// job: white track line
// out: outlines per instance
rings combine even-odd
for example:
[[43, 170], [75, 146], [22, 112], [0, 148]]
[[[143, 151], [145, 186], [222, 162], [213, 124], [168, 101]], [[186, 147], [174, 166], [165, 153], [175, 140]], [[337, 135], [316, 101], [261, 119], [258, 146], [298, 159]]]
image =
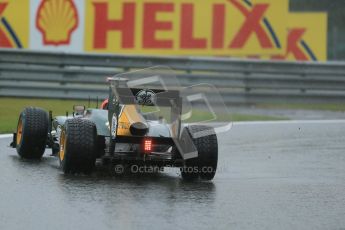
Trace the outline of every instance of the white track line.
[[13, 134], [0, 134], [0, 139], [8, 138], [13, 136]]

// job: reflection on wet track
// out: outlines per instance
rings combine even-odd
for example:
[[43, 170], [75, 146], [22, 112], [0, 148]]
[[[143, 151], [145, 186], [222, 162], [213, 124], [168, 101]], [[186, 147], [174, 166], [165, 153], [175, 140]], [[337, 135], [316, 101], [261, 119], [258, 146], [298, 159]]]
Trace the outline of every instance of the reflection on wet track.
[[181, 181], [178, 170], [169, 170], [163, 173], [129, 174], [122, 176], [115, 176], [106, 169], [98, 167], [96, 172], [90, 176], [67, 176], [62, 174], [58, 166], [58, 161], [47, 151], [42, 161], [29, 161], [18, 158], [14, 149], [7, 148], [10, 138], [0, 139], [1, 152], [0, 159], [0, 229], [211, 229], [306, 229], [337, 229], [344, 228], [345, 204], [345, 143], [345, 123], [305, 123], [234, 125], [230, 132], [219, 137], [220, 147], [219, 171], [212, 182], [199, 182], [189, 183]]

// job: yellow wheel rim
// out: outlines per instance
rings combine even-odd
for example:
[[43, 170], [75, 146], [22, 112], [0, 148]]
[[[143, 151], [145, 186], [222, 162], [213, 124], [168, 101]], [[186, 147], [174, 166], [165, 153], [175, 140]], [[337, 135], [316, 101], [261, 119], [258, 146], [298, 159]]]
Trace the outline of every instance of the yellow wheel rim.
[[22, 138], [23, 126], [22, 119], [20, 119], [17, 127], [17, 131], [16, 142], [17, 145], [20, 145]]
[[61, 132], [60, 141], [60, 146], [59, 157], [61, 161], [63, 161], [65, 156], [66, 142], [66, 138], [65, 131], [63, 131]]

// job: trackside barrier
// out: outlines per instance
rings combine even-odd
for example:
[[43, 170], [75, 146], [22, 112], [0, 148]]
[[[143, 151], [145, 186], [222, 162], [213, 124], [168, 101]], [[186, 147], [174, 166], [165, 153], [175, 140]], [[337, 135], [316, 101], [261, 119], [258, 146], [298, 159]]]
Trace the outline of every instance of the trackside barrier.
[[201, 83], [209, 83], [215, 85], [223, 97], [225, 102], [229, 104], [240, 103], [266, 103], [285, 102], [296, 103], [300, 102], [331, 103], [340, 103], [345, 102], [345, 62], [328, 62], [322, 63], [306, 62], [302, 63], [292, 62], [249, 60], [244, 60], [224, 58], [179, 57], [87, 54], [79, 54], [44, 52], [37, 52], [24, 50], [0, 49], [0, 96], [19, 97], [52, 98], [79, 99], [96, 98], [105, 98], [108, 93], [106, 78], [126, 71], [157, 66], [167, 66], [175, 70], [182, 86], [188, 86]]

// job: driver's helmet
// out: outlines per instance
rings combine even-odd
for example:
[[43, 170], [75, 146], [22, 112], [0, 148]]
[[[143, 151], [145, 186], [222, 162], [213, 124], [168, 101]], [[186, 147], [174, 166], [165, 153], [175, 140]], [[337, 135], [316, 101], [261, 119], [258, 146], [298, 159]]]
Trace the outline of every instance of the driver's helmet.
[[100, 109], [107, 110], [108, 110], [108, 104], [109, 100], [107, 99], [105, 99], [102, 103], [100, 107]]

